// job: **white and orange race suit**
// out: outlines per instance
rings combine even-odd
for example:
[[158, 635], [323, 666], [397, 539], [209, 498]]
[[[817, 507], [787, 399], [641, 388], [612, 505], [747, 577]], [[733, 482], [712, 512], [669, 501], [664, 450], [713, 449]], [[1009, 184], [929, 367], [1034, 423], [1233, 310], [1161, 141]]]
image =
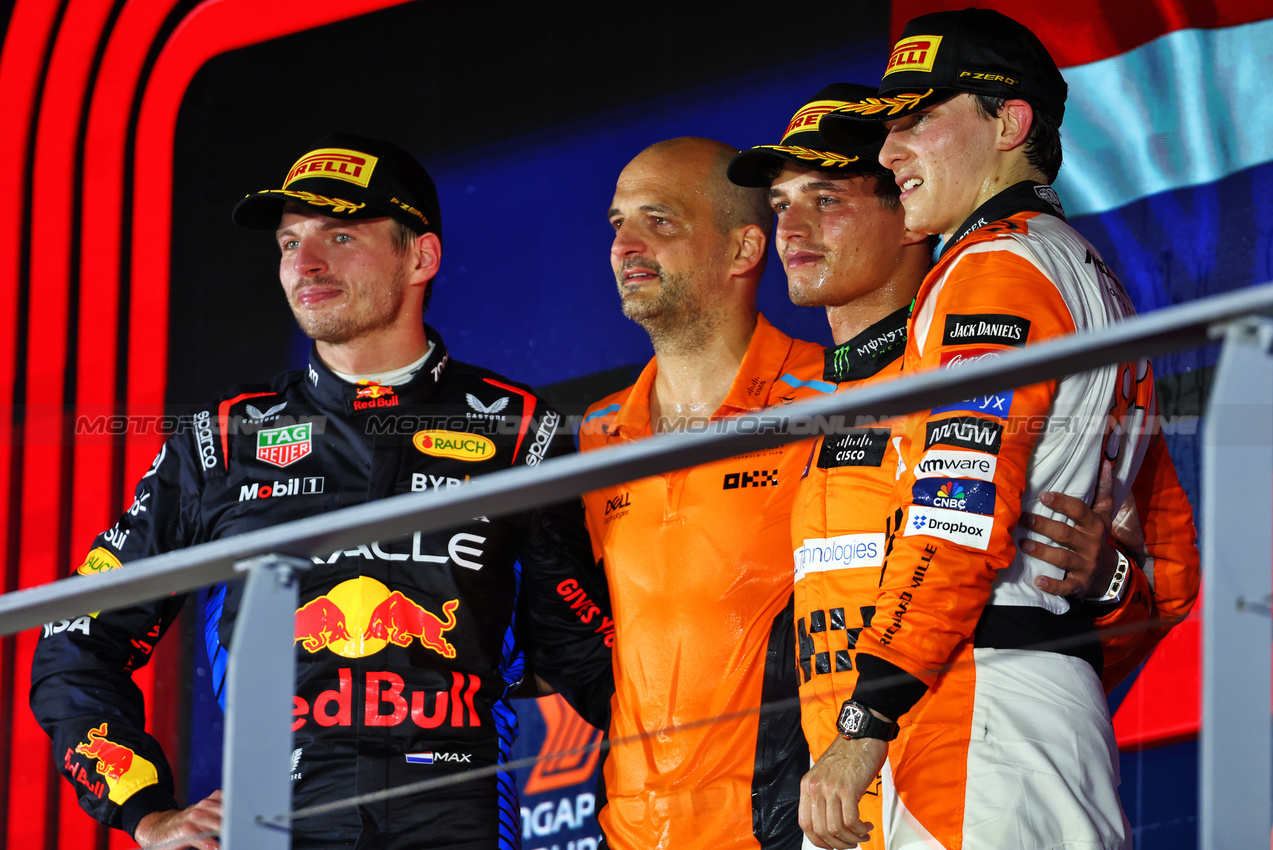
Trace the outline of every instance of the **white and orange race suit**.
[[[885, 836], [890, 850], [911, 846], [969, 847], [1044, 846], [1123, 847], [1130, 838], [1117, 798], [1117, 754], [1100, 679], [1104, 653], [1114, 674], [1125, 673], [1190, 608], [1196, 595], [1198, 563], [1192, 517], [1161, 443], [1150, 363], [1140, 360], [941, 406], [907, 417], [902, 436], [891, 533], [874, 616], [857, 641], [855, 698], [902, 723], [885, 772]], [[902, 371], [951, 368], [1051, 338], [1106, 326], [1134, 313], [1128, 297], [1095, 249], [1067, 225], [1052, 187], [1024, 181], [995, 196], [972, 214], [923, 281], [910, 321]], [[1146, 571], [1129, 590], [1136, 601], [1117, 616], [1146, 619], [1150, 628], [1098, 642], [1091, 619], [1079, 603], [1045, 593], [1033, 584], [1037, 575], [1059, 576], [1059, 570], [1019, 549], [1028, 532], [1017, 524], [1023, 510], [1056, 517], [1038, 498], [1045, 489], [1092, 500], [1102, 456], [1114, 464], [1116, 505], [1130, 499], [1146, 528]]]

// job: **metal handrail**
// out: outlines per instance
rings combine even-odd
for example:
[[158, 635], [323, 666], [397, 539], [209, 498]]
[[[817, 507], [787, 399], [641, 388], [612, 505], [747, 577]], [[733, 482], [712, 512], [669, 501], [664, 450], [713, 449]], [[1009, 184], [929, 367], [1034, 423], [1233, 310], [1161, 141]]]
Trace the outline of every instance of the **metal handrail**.
[[[0, 596], [0, 634], [10, 634], [41, 623], [188, 591], [245, 573], [248, 577], [235, 633], [253, 630], [252, 654], [230, 649], [222, 846], [228, 850], [287, 850], [291, 840], [285, 824], [290, 811], [288, 711], [294, 680], [291, 615], [297, 604], [297, 575], [313, 556], [363, 543], [444, 529], [476, 515], [497, 516], [576, 496], [593, 489], [809, 437], [885, 416], [891, 417], [1177, 349], [1224, 340], [1208, 411], [1204, 448], [1204, 581], [1212, 615], [1204, 621], [1204, 710], [1199, 762], [1202, 781], [1199, 829], [1203, 850], [1255, 845], [1269, 834], [1273, 736], [1268, 723], [1272, 626], [1267, 615], [1273, 547], [1273, 490], [1273, 283], [1157, 311], [1102, 330], [1050, 341], [951, 371], [930, 371], [848, 392], [711, 422], [705, 432], [664, 434], [630, 444], [481, 477], [454, 491], [406, 494], [131, 562], [126, 569], [72, 578]], [[1239, 416], [1216, 415], [1217, 404], [1245, 408]], [[1264, 653], [1232, 652], [1234, 646], [1260, 646]]]
[[233, 579], [235, 563], [267, 553], [311, 557], [377, 539], [387, 540], [451, 527], [476, 515], [497, 516], [580, 495], [586, 491], [814, 436], [799, 426], [817, 418], [897, 415], [1130, 360], [1218, 341], [1221, 326], [1251, 315], [1273, 316], [1273, 282], [1159, 310], [1100, 330], [1048, 341], [952, 371], [933, 371], [716, 422], [705, 433], [669, 433], [617, 447], [482, 476], [455, 490], [405, 494], [230, 537], [128, 563], [128, 569], [96, 574], [88, 582], [79, 576], [0, 595], [0, 636], [52, 621], [124, 606]]

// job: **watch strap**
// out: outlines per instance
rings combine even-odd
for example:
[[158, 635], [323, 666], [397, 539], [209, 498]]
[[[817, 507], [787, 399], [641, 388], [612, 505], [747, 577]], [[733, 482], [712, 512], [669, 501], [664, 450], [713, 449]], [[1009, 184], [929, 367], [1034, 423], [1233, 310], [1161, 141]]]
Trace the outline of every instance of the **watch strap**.
[[875, 716], [867, 706], [850, 698], [842, 704], [837, 723], [837, 728], [841, 736], [850, 740], [869, 738], [891, 741], [898, 737], [899, 725], [895, 722], [883, 720]]

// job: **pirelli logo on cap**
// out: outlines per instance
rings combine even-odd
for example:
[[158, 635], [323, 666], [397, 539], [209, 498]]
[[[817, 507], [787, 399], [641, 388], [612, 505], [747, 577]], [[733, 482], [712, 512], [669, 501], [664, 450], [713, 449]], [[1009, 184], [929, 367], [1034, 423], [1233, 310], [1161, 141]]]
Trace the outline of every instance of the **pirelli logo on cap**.
[[894, 48], [889, 60], [884, 76], [895, 72], [908, 71], [931, 72], [933, 67], [939, 46], [942, 40], [942, 36], [913, 36], [899, 41]]
[[378, 161], [378, 157], [348, 149], [327, 148], [310, 151], [293, 165], [284, 184], [284, 189], [294, 181], [305, 178], [322, 177], [342, 180], [367, 188], [375, 167]]
[[788, 137], [794, 133], [816, 130], [820, 119], [824, 115], [846, 105], [846, 101], [822, 100], [812, 102], [804, 106], [794, 115], [785, 132], [783, 138], [784, 143]]

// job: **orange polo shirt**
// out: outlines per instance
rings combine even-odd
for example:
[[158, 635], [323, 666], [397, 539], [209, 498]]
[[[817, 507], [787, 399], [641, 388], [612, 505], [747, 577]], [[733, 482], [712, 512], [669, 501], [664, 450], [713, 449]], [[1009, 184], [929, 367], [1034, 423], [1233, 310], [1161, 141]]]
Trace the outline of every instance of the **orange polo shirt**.
[[[808, 753], [799, 729], [791, 609], [790, 509], [809, 441], [790, 448], [769, 448], [592, 492], [584, 499], [595, 556], [605, 564], [616, 628], [610, 752], [604, 770], [607, 803], [598, 818], [611, 848], [764, 848], [800, 834], [795, 820], [799, 778], [808, 767]], [[727, 398], [711, 419], [756, 411], [834, 388], [822, 382], [823, 348], [787, 337], [761, 317]], [[593, 405], [581, 430], [581, 448], [586, 451], [651, 436], [649, 400], [658, 365], [652, 360], [634, 385]], [[786, 698], [781, 711], [760, 713], [760, 704]]]

